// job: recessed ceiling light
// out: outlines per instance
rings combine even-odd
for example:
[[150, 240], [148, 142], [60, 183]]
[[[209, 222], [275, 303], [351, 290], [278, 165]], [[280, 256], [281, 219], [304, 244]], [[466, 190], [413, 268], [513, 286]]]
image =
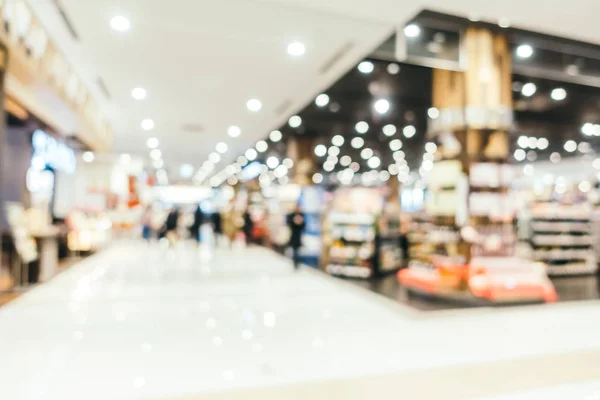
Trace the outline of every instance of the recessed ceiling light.
[[408, 24], [404, 29], [404, 33], [406, 37], [411, 37], [411, 38], [420, 36], [421, 30], [419, 26], [415, 24]]
[[365, 134], [369, 129], [369, 125], [367, 122], [363, 121], [360, 121], [356, 123], [355, 128], [356, 132], [357, 132], [360, 134]]
[[130, 29], [130, 22], [126, 17], [122, 16], [115, 16], [111, 19], [110, 23], [111, 27], [115, 30], [121, 32], [126, 31]]
[[351, 140], [351, 146], [356, 149], [357, 149], [361, 148], [364, 144], [364, 139], [360, 137], [356, 137]]
[[302, 124], [302, 120], [300, 116], [296, 115], [295, 115], [291, 117], [290, 117], [288, 121], [289, 126], [293, 128], [297, 128], [298, 127]]
[[396, 151], [400, 150], [403, 146], [403, 144], [401, 140], [399, 139], [395, 139], [390, 142], [389, 146], [392, 151]]
[[360, 72], [364, 74], [369, 74], [374, 71], [374, 66], [372, 62], [368, 61], [363, 61], [357, 67]]
[[320, 144], [315, 147], [314, 152], [318, 157], [322, 157], [326, 155], [327, 153], [327, 148], [325, 145], [321, 144]]
[[525, 150], [521, 149], [516, 149], [513, 156], [514, 156], [515, 160], [520, 161], [522, 161], [526, 158], [526, 154]]
[[572, 140], [567, 140], [564, 145], [564, 149], [568, 152], [575, 152], [577, 149], [577, 144], [576, 142]]
[[537, 89], [536, 85], [534, 83], [530, 82], [524, 84], [521, 90], [522, 95], [527, 97], [531, 97], [532, 96], [536, 93]]
[[241, 129], [237, 126], [230, 126], [227, 130], [228, 135], [233, 138], [239, 137], [241, 134]]
[[157, 138], [153, 137], [149, 138], [148, 138], [146, 143], [148, 148], [153, 149], [158, 147], [159, 145], [159, 141]]
[[429, 118], [433, 119], [437, 119], [439, 117], [440, 113], [438, 109], [434, 107], [432, 107], [428, 109], [428, 114]]
[[531, 150], [527, 152], [526, 156], [528, 160], [532, 162], [537, 160], [537, 153], [535, 151]]
[[84, 162], [89, 163], [93, 162], [95, 158], [95, 156], [93, 152], [87, 151], [82, 154], [82, 158]]
[[528, 138], [528, 147], [532, 149], [536, 149], [537, 147], [537, 138], [532, 136]]
[[381, 165], [381, 161], [379, 157], [375, 156], [374, 156], [367, 161], [367, 165], [371, 168], [373, 169], [377, 168]]
[[523, 45], [519, 45], [516, 49], [516, 55], [520, 58], [530, 58], [533, 54], [533, 47], [527, 44], [521, 44]]
[[279, 130], [275, 130], [270, 133], [269, 137], [272, 142], [279, 142], [282, 138], [282, 134]]
[[563, 88], [556, 88], [551, 91], [551, 98], [556, 101], [561, 101], [567, 98], [567, 93], [565, 89]]
[[123, 164], [129, 164], [127, 163], [131, 162], [131, 156], [128, 154], [121, 154], [120, 158], [120, 162]]
[[160, 159], [162, 156], [162, 152], [158, 149], [154, 149], [150, 151], [150, 157], [155, 160]]
[[132, 97], [137, 100], [142, 100], [146, 98], [147, 94], [147, 93], [146, 89], [139, 87], [135, 88], [134, 88], [131, 93]]
[[324, 107], [328, 105], [329, 101], [330, 100], [328, 95], [326, 94], [321, 94], [317, 96], [315, 100], [315, 104], [319, 107]]
[[323, 175], [319, 173], [315, 173], [312, 178], [314, 184], [319, 184], [323, 182]]
[[561, 155], [557, 152], [553, 152], [550, 157], [550, 161], [553, 163], [559, 163], [561, 160]]
[[145, 119], [141, 122], [141, 126], [143, 130], [148, 131], [154, 129], [155, 125], [154, 121], [151, 119]]
[[580, 69], [578, 65], [576, 64], [570, 64], [566, 66], [565, 71], [568, 75], [572, 76], [576, 76], [579, 75], [580, 71]]
[[528, 148], [529, 146], [529, 138], [526, 136], [522, 135], [518, 138], [517, 142], [518, 146], [522, 148]]
[[388, 112], [390, 108], [390, 104], [388, 100], [384, 99], [378, 99], [374, 104], [374, 108], [376, 112], [380, 114], [384, 114]]
[[249, 111], [256, 112], [260, 111], [262, 107], [262, 104], [260, 100], [256, 99], [249, 99], [247, 103], [247, 107]]
[[582, 134], [586, 136], [593, 136], [594, 134], [594, 124], [588, 122], [583, 125], [581, 129]]
[[245, 153], [245, 157], [250, 161], [254, 161], [257, 157], [257, 153], [256, 150], [252, 149], [248, 149]]
[[228, 145], [224, 142], [220, 142], [218, 143], [217, 143], [215, 148], [217, 152], [223, 154], [227, 152], [228, 150]]
[[341, 135], [335, 135], [332, 139], [332, 144], [339, 147], [343, 145], [345, 141], [344, 137]]
[[341, 165], [346, 167], [350, 165], [352, 163], [352, 159], [350, 156], [346, 155], [345, 155], [340, 158], [340, 163]]
[[296, 41], [295, 41], [291, 43], [290, 43], [287, 48], [288, 54], [292, 55], [293, 56], [300, 56], [304, 54], [305, 54], [306, 49], [304, 44], [300, 42]]
[[412, 125], [407, 125], [407, 126], [403, 128], [403, 133], [406, 138], [410, 138], [414, 136], [416, 133], [416, 128]]
[[271, 169], [275, 169], [278, 165], [279, 167], [279, 160], [277, 157], [273, 156], [272, 156], [268, 158], [266, 162], [267, 166]]
[[477, 22], [480, 21], [480, 17], [479, 14], [475, 13], [470, 13], [468, 16], [469, 21], [473, 22]]
[[372, 157], [374, 153], [372, 149], [368, 148], [366, 148], [362, 150], [360, 154], [362, 158], [366, 160]]
[[541, 150], [544, 150], [548, 148], [549, 144], [549, 143], [548, 139], [542, 137], [542, 138], [537, 139], [537, 148]]
[[387, 72], [391, 75], [397, 75], [400, 71], [401, 69], [399, 65], [395, 63], [389, 63], [387, 67]]
[[498, 22], [498, 25], [502, 28], [509, 28], [511, 24], [510, 25], [510, 20], [506, 18], [500, 18]]
[[256, 147], [255, 145], [257, 151], [261, 152], [261, 153], [266, 151], [268, 148], [268, 143], [262, 140], [258, 142], [257, 141]]
[[213, 153], [209, 154], [209, 160], [214, 164], [216, 164], [220, 162], [221, 160], [221, 155], [215, 152], [211, 152]]
[[580, 142], [577, 147], [578, 150], [582, 153], [587, 153], [591, 151], [591, 147], [590, 143], [586, 142]]
[[427, 142], [425, 145], [425, 149], [427, 153], [435, 153], [437, 150], [437, 146], [435, 143], [431, 142]]
[[194, 172], [194, 168], [192, 165], [188, 164], [182, 164], [180, 167], [180, 176], [183, 178], [191, 178]]
[[385, 135], [389, 137], [390, 136], [392, 136], [396, 134], [397, 130], [396, 126], [391, 124], [387, 124], [389, 125], [385, 125], [382, 130], [384, 134]]
[[328, 154], [331, 156], [336, 157], [340, 154], [340, 148], [335, 146], [331, 146], [328, 150]]

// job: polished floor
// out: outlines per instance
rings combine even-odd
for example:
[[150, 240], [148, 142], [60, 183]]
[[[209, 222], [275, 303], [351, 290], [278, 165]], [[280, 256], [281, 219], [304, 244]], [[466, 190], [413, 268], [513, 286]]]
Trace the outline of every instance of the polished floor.
[[121, 242], [79, 264], [0, 309], [0, 391], [2, 399], [243, 399], [465, 399], [498, 400], [586, 398], [600, 393], [600, 302], [592, 301], [520, 308], [455, 310], [423, 313], [353, 285], [307, 268], [294, 273], [290, 261], [263, 248], [218, 249], [215, 253], [188, 245], [172, 250], [137, 242]]

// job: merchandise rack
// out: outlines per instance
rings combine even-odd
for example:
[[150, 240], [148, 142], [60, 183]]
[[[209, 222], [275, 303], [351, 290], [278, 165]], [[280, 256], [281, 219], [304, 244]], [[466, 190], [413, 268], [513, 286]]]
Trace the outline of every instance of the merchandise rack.
[[529, 213], [525, 213], [519, 223], [519, 238], [523, 245], [519, 248], [522, 255], [534, 260], [546, 263], [548, 276], [562, 276], [585, 275], [596, 273], [598, 269], [597, 262], [597, 253], [595, 247], [596, 239], [591, 209], [584, 204], [574, 205], [561, 205], [554, 203], [538, 203], [533, 205]]

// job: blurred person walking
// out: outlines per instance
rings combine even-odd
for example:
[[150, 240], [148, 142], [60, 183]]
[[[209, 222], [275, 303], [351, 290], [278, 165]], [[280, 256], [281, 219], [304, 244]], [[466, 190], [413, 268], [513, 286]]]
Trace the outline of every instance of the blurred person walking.
[[147, 206], [145, 210], [142, 215], [140, 222], [142, 227], [142, 235], [143, 239], [149, 242], [152, 237], [152, 227], [153, 215], [151, 206]]
[[253, 232], [254, 230], [254, 222], [252, 219], [250, 212], [246, 210], [243, 216], [243, 230], [246, 242], [246, 246], [254, 242]]
[[166, 219], [164, 228], [165, 236], [169, 242], [169, 246], [173, 247], [178, 240], [179, 239], [178, 226], [180, 214], [180, 210], [179, 207], [176, 207], [170, 211]]
[[201, 228], [204, 222], [205, 218], [204, 212], [203, 212], [199, 203], [194, 212], [194, 217], [193, 222], [190, 228], [191, 235], [199, 246], [201, 241], [200, 234]]
[[302, 244], [302, 235], [306, 227], [305, 216], [302, 212], [300, 207], [301, 206], [297, 205], [294, 212], [288, 215], [286, 219], [287, 225], [290, 230], [290, 239], [288, 244], [292, 251], [292, 256], [295, 270], [298, 270], [300, 263], [299, 249], [301, 248]]
[[225, 211], [222, 220], [222, 227], [224, 235], [228, 238], [230, 246], [232, 248], [235, 241], [235, 238], [238, 232], [239, 228], [238, 218], [233, 207], [231, 207]]
[[215, 243], [217, 247], [221, 241], [222, 243], [223, 235], [223, 223], [221, 213], [217, 210], [213, 213], [212, 217], [213, 233], [214, 231]]

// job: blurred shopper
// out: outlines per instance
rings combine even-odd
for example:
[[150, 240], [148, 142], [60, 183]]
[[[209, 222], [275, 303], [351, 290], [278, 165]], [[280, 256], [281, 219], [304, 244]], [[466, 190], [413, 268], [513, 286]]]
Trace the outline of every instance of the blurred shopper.
[[254, 222], [252, 219], [251, 215], [248, 210], [246, 210], [243, 216], [243, 229], [246, 242], [247, 245], [254, 242], [253, 232], [254, 230]]
[[295, 211], [287, 216], [287, 225], [290, 230], [290, 234], [289, 247], [291, 247], [294, 266], [296, 270], [299, 268], [299, 250], [302, 245], [302, 235], [306, 227], [305, 216], [301, 211], [300, 205], [297, 205]]
[[197, 243], [199, 245], [201, 241], [200, 235], [200, 231], [205, 219], [205, 216], [199, 204], [194, 211], [194, 217], [193, 222], [190, 228], [190, 230], [192, 237]]
[[175, 208], [171, 210], [166, 219], [164, 228], [165, 232], [165, 236], [169, 242], [170, 246], [172, 246], [177, 242], [179, 238], [178, 227], [180, 212], [179, 207], [175, 207]]
[[224, 235], [228, 238], [231, 247], [233, 246], [236, 236], [238, 232], [238, 218], [236, 215], [235, 211], [232, 207], [225, 211], [222, 220], [222, 226]]
[[142, 236], [144, 240], [149, 241], [151, 240], [152, 234], [152, 225], [153, 217], [152, 208], [148, 205], [142, 215], [140, 223], [141, 223], [142, 229]]
[[215, 240], [216, 245], [220, 245], [218, 244], [222, 241], [223, 233], [223, 223], [221, 213], [217, 210], [213, 213], [212, 217], [212, 221], [213, 229]]

